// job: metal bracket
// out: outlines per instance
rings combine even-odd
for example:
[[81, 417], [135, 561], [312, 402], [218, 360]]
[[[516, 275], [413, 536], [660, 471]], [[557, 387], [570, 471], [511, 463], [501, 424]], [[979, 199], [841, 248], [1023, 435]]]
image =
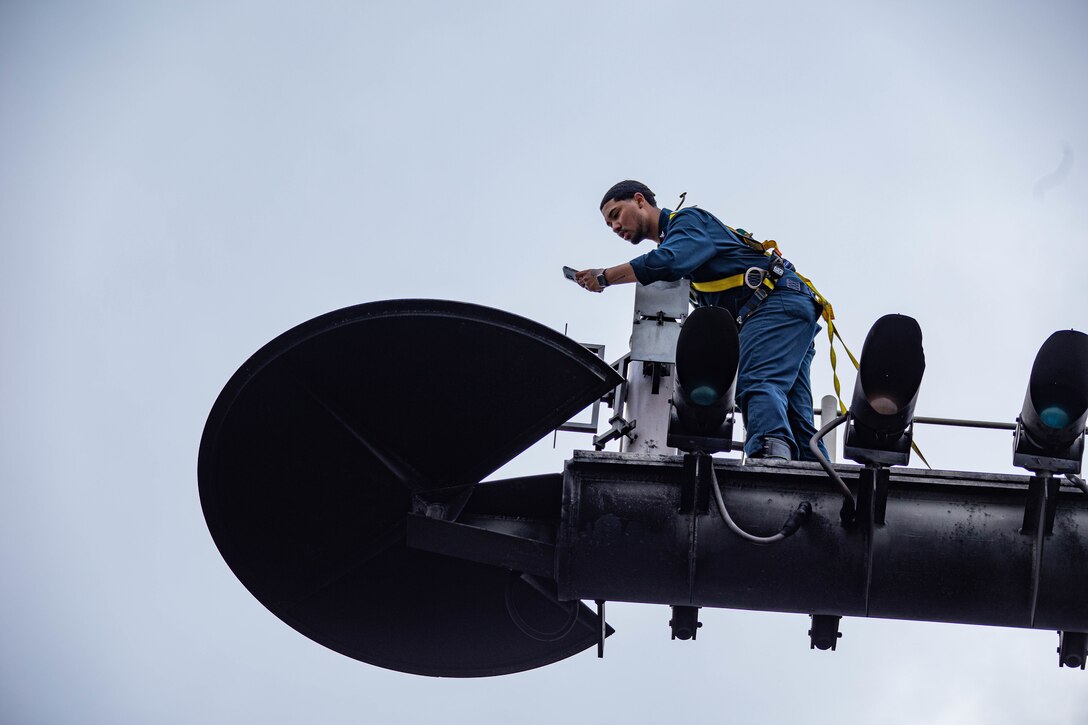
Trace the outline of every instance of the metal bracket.
[[860, 471], [858, 482], [857, 501], [857, 516], [869, 518], [874, 525], [885, 525], [890, 472], [887, 467], [878, 465], [868, 465]]
[[888, 466], [897, 465], [906, 466], [909, 462], [913, 437], [913, 419], [903, 434], [895, 440], [879, 441], [870, 433], [856, 425], [852, 413], [847, 422], [843, 440], [843, 457], [865, 464]]
[[547, 540], [550, 530], [548, 526], [529, 521], [512, 521], [503, 517], [474, 516], [471, 523], [454, 522], [413, 513], [407, 515], [406, 542], [408, 548], [422, 550], [519, 572], [547, 577], [555, 577], [555, 545]]
[[631, 350], [632, 359], [645, 361], [672, 362], [674, 358], [676, 343], [681, 325], [688, 312], [688, 281], [670, 283], [660, 282], [636, 287], [634, 312], [632, 321]]
[[605, 619], [605, 600], [597, 599], [596, 602], [599, 627], [598, 634], [598, 646], [597, 648], [598, 658], [604, 658], [604, 653], [605, 642], [607, 635], [607, 627]]
[[1033, 476], [1029, 481], [1028, 494], [1021, 533], [1029, 535], [1039, 534], [1048, 535], [1052, 534], [1056, 510], [1058, 493], [1060, 486], [1060, 479], [1049, 476]]
[[836, 615], [827, 615], [811, 614], [811, 627], [808, 633], [810, 640], [810, 649], [829, 650], [835, 651], [837, 646], [837, 640], [842, 637], [839, 627], [842, 616]]
[[[601, 403], [605, 399], [601, 398], [594, 401], [591, 406], [591, 420], [588, 422], [569, 420], [559, 426], [556, 430], [568, 432], [576, 432], [596, 434], [598, 427]], [[591, 351], [603, 360], [605, 352], [605, 346], [602, 344], [590, 344], [582, 343], [583, 347]], [[614, 390], [609, 393], [610, 396], [615, 394]]]
[[1030, 608], [1032, 625], [1034, 623], [1041, 580], [1043, 550], [1046, 537], [1053, 533], [1053, 528], [1060, 480], [1047, 475], [1037, 475], [1030, 478], [1021, 534], [1034, 537]]
[[670, 447], [677, 448], [681, 450], [702, 450], [709, 453], [723, 451], [740, 450], [744, 444], [732, 440], [732, 435], [735, 417], [735, 409], [728, 414], [722, 425], [714, 435], [695, 435], [682, 432], [682, 427], [679, 423], [676, 412], [673, 408], [670, 413], [667, 443]]
[[671, 376], [671, 368], [670, 364], [661, 362], [645, 361], [643, 364], [643, 375], [652, 377], [652, 384], [651, 393], [655, 395], [659, 394], [660, 390], [661, 378]]
[[697, 639], [697, 630], [703, 625], [698, 620], [699, 607], [674, 605], [671, 607], [672, 613], [672, 618], [669, 623], [671, 630], [671, 639], [692, 640]]
[[681, 488], [680, 514], [705, 514], [709, 512], [710, 490], [710, 471], [709, 466], [713, 466], [713, 459], [710, 455], [690, 454], [684, 454], [684, 475]]
[[1050, 473], [1058, 474], [1069, 473], [1077, 474], [1080, 470], [1085, 446], [1085, 433], [1076, 438], [1066, 451], [1057, 456], [1053, 454], [1048, 455], [1042, 450], [1036, 447], [1025, 433], [1022, 422], [1018, 416], [1014, 434], [1014, 446], [1013, 465], [1024, 468], [1034, 472], [1038, 475]]
[[1059, 667], [1065, 667], [1085, 669], [1085, 664], [1088, 657], [1088, 633], [1065, 631], [1059, 631], [1059, 645], [1057, 649], [1059, 656]]
[[435, 520], [450, 521], [456, 520], [471, 497], [474, 489], [473, 485], [465, 485], [439, 489], [432, 489], [418, 492], [413, 495], [411, 504], [413, 513], [422, 515]]
[[594, 436], [593, 443], [595, 449], [599, 451], [603, 449], [606, 444], [622, 437], [627, 437], [632, 440], [636, 437], [631, 433], [637, 427], [637, 421], [627, 421], [618, 414], [609, 419], [610, 428], [601, 435]]

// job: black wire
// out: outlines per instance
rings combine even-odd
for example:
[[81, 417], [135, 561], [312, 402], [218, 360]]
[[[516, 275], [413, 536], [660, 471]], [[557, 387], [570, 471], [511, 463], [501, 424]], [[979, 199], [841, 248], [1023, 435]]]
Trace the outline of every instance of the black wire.
[[852, 523], [856, 513], [856, 502], [851, 491], [820, 450], [818, 444], [829, 431], [843, 423], [848, 419], [848, 414], [843, 414], [826, 424], [810, 439], [809, 446], [810, 450], [815, 456], [827, 474], [836, 482], [843, 493], [844, 501], [840, 516], [844, 524]]
[[1083, 492], [1088, 494], [1088, 484], [1086, 484], [1085, 480], [1076, 475], [1071, 473], [1067, 473], [1066, 476], [1068, 480], [1069, 480]]
[[757, 545], [765, 545], [779, 542], [794, 534], [807, 520], [812, 510], [811, 504], [804, 500], [782, 526], [779, 532], [771, 536], [763, 537], [754, 535], [740, 528], [731, 517], [726, 508], [713, 467], [713, 458], [708, 454], [703, 453], [705, 464], [709, 466], [711, 487], [721, 516], [730, 530], [743, 539]]

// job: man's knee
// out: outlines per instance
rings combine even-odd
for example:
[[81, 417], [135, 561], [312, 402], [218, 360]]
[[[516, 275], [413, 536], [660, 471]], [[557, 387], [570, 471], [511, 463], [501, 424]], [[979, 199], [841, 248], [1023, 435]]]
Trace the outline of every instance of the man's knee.
[[742, 386], [738, 383], [740, 390], [735, 398], [740, 406], [745, 406], [750, 400], [771, 397], [776, 400], [787, 401], [787, 396], [786, 391], [781, 386], [776, 384], [772, 381], [764, 380], [755, 380], [753, 381], [748, 381]]

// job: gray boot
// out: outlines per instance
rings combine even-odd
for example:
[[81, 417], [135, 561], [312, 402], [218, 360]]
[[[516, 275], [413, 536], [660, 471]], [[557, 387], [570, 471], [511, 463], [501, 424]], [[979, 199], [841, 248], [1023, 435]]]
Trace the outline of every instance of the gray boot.
[[763, 440], [762, 449], [750, 457], [753, 459], [758, 459], [760, 463], [771, 464], [784, 463], [792, 460], [792, 454], [789, 444], [782, 440], [775, 438], [768, 437]]

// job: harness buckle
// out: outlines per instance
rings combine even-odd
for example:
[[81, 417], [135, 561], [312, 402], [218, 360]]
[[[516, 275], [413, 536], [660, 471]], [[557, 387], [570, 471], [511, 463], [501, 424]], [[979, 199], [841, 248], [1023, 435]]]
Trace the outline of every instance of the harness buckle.
[[[780, 255], [770, 254], [766, 270], [755, 267], [749, 268], [745, 273], [744, 280], [746, 286], [753, 288], [753, 292], [738, 312], [738, 325], [742, 324], [745, 319], [763, 302], [792, 265]], [[765, 277], [770, 279], [770, 292], [763, 283]], [[758, 273], [758, 283], [754, 286], [749, 282], [756, 278], [754, 273]]]
[[749, 267], [744, 274], [744, 285], [753, 290], [754, 290], [759, 288], [767, 274], [767, 271], [758, 267]]

